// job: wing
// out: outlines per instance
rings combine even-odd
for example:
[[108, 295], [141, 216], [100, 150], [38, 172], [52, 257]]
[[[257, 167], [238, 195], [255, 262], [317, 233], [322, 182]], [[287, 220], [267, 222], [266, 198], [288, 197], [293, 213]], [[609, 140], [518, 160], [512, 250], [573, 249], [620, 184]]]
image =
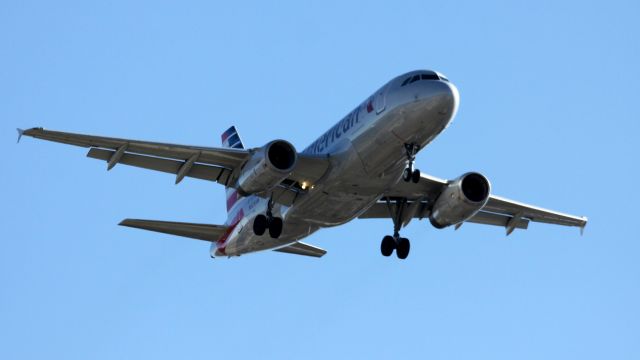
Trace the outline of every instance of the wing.
[[[18, 129], [19, 137], [28, 136], [40, 139], [90, 148], [87, 157], [106, 161], [108, 171], [117, 164], [122, 164], [174, 174], [176, 184], [182, 181], [184, 177], [189, 177], [212, 181], [228, 186], [234, 187], [236, 171], [252, 156], [253, 150], [193, 146], [96, 136], [46, 130], [42, 128], [33, 128], [26, 130]], [[305, 192], [299, 185], [304, 181], [314, 183], [323, 176], [329, 165], [327, 158], [299, 154], [298, 164], [293, 172], [274, 192], [274, 200], [285, 205], [290, 205], [298, 195]]]
[[[493, 195], [491, 195], [488, 202], [481, 211], [485, 212], [503, 214], [507, 214], [513, 219], [527, 219], [534, 222], [546, 223], [559, 225], [579, 227], [582, 232], [588, 221], [586, 217], [580, 217], [562, 213], [530, 205]], [[507, 234], [514, 230], [507, 226]]]
[[[420, 181], [416, 184], [402, 181], [385, 193], [382, 199], [362, 214], [358, 218], [390, 218], [392, 214], [396, 214], [397, 206], [403, 206], [402, 226], [406, 226], [414, 218], [422, 219], [429, 217], [433, 204], [447, 185], [448, 181], [421, 173]], [[529, 222], [537, 222], [578, 227], [582, 230], [587, 225], [587, 218], [570, 215], [506, 199], [495, 195], [491, 195], [486, 205], [477, 213], [465, 222], [500, 226], [505, 227], [508, 235], [515, 229], [527, 229]]]

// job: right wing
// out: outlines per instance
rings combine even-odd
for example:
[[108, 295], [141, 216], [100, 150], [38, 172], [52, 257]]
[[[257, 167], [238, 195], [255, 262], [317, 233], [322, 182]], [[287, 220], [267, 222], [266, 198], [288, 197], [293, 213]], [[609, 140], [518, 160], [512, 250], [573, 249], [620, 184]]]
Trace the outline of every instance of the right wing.
[[[418, 184], [401, 181], [385, 193], [382, 199], [358, 217], [361, 218], [389, 218], [396, 213], [399, 206], [403, 207], [401, 222], [402, 226], [406, 226], [413, 218], [421, 219], [429, 217], [433, 205], [449, 182], [445, 180], [422, 173]], [[493, 195], [490, 195], [488, 202], [479, 212], [465, 222], [499, 226], [506, 227], [507, 236], [516, 229], [527, 229], [529, 222], [537, 222], [578, 227], [583, 230], [587, 223], [587, 218], [567, 214], [534, 206]]]
[[[253, 150], [192, 146], [88, 135], [46, 130], [42, 128], [34, 128], [26, 130], [18, 129], [19, 137], [28, 136], [40, 139], [90, 148], [87, 157], [106, 161], [108, 170], [112, 168], [117, 164], [122, 164], [169, 173], [176, 175], [176, 183], [180, 182], [184, 177], [190, 177], [217, 182], [223, 185], [234, 187], [234, 176], [244, 163], [251, 157]], [[305, 192], [298, 184], [304, 182], [315, 183], [326, 171], [329, 164], [327, 159], [322, 157], [303, 154], [299, 154], [298, 163], [294, 171], [274, 192], [274, 201], [286, 205], [290, 205], [300, 193]]]

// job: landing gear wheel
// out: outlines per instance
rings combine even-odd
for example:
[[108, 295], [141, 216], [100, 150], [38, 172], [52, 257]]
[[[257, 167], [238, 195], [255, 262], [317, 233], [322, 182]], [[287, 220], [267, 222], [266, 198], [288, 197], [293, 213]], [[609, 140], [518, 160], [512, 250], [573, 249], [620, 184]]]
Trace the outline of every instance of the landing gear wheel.
[[269, 234], [271, 238], [277, 238], [281, 235], [283, 227], [283, 222], [282, 218], [276, 217], [275, 217], [271, 219], [271, 220], [268, 227], [269, 229]]
[[411, 180], [412, 182], [417, 184], [419, 182], [420, 178], [420, 171], [416, 169], [416, 170], [413, 171], [411, 175]]
[[393, 252], [396, 246], [396, 244], [395, 239], [391, 236], [385, 236], [382, 241], [381, 244], [381, 251], [382, 255], [386, 257], [390, 256]]
[[259, 214], [261, 215], [257, 215], [254, 219], [253, 226], [253, 230], [255, 235], [260, 236], [264, 234], [267, 228], [267, 219], [265, 215]]
[[412, 169], [407, 167], [407, 168], [404, 169], [403, 174], [403, 179], [405, 182], [409, 182], [411, 181], [413, 177], [413, 173]]
[[410, 243], [408, 239], [406, 238], [400, 238], [396, 246], [396, 254], [399, 259], [405, 259], [408, 257], [410, 250]]
[[414, 170], [414, 164], [415, 156], [419, 150], [420, 146], [416, 144], [410, 143], [406, 143], [404, 146], [406, 151], [407, 161], [407, 166], [403, 172], [403, 179], [406, 183], [411, 181], [415, 183], [419, 181], [420, 176], [420, 172], [418, 170]]

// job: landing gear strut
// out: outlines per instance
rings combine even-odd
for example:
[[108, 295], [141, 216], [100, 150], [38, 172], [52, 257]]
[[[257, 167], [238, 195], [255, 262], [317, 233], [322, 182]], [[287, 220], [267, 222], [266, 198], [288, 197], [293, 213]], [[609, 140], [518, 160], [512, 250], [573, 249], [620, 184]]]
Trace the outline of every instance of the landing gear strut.
[[255, 235], [262, 236], [268, 228], [269, 234], [271, 238], [277, 238], [281, 235], [283, 227], [283, 222], [282, 218], [272, 216], [273, 201], [270, 198], [267, 207], [266, 215], [261, 214], [257, 215], [254, 219], [253, 226], [253, 230]]
[[419, 150], [419, 145], [413, 144], [405, 144], [405, 148], [408, 162], [406, 167], [403, 172], [403, 180], [406, 182], [410, 182], [418, 183], [420, 178], [420, 172], [418, 169], [414, 169], [415, 156]]
[[394, 224], [394, 232], [393, 236], [388, 235], [383, 238], [380, 248], [382, 255], [387, 257], [391, 255], [395, 249], [398, 259], [405, 259], [408, 257], [410, 250], [410, 241], [406, 238], [400, 237], [399, 231], [402, 225], [402, 218], [404, 209], [406, 205], [406, 199], [402, 199], [397, 202], [395, 213], [388, 198], [386, 198], [386, 201], [389, 212]]

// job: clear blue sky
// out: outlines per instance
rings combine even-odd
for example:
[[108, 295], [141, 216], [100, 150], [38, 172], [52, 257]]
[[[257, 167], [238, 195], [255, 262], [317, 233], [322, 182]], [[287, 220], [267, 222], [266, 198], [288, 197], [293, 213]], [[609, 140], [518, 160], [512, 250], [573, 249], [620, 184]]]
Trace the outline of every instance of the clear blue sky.
[[[235, 3], [155, 1], [67, 2], [3, 1], [0, 5], [0, 150], [3, 154], [0, 259], [0, 358], [5, 359], [349, 358], [510, 359], [640, 359], [640, 238], [637, 225], [640, 68], [638, 2], [391, 2]], [[469, 224], [458, 230], [436, 230], [427, 222], [414, 222], [402, 233], [413, 241], [407, 262], [379, 255], [379, 240], [393, 229], [390, 221], [362, 220], [316, 233], [307, 241], [329, 250], [321, 260], [269, 252], [232, 259], [209, 259], [207, 243], [115, 226], [125, 217], [220, 223], [226, 218], [222, 187], [189, 178], [176, 187], [170, 175], [119, 166], [107, 174], [105, 163], [85, 158], [85, 149], [26, 138], [17, 146], [15, 128], [37, 126], [75, 132], [199, 145], [218, 145], [220, 132], [235, 123], [246, 145], [259, 146], [275, 138], [286, 138], [301, 149], [381, 85], [398, 74], [423, 67], [442, 71], [459, 87], [462, 105], [452, 126], [418, 156], [417, 166], [425, 172], [449, 179], [474, 169], [490, 177], [495, 194], [591, 218], [583, 238], [578, 230], [535, 224], [506, 238], [503, 229]]]

